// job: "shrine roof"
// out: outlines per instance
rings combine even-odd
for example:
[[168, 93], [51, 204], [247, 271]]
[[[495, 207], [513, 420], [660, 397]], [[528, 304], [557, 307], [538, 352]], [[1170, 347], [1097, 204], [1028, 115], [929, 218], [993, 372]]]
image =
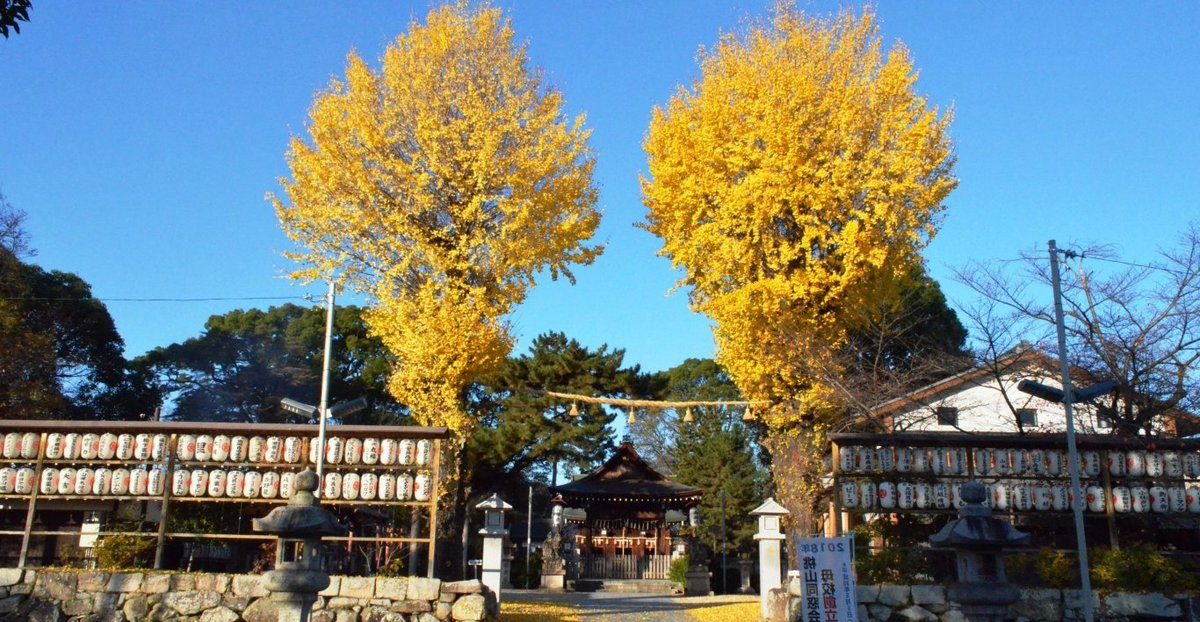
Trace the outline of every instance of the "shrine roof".
[[573, 498], [656, 499], [677, 499], [698, 498], [703, 495], [703, 490], [671, 481], [647, 464], [638, 454], [630, 442], [624, 442], [604, 464], [592, 472], [564, 485], [550, 488], [552, 492], [559, 493], [569, 500]]

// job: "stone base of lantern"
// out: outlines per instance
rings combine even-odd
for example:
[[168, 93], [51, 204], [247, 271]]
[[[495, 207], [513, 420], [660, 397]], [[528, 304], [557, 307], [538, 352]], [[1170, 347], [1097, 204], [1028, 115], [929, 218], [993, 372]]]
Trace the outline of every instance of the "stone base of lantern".
[[707, 569], [699, 568], [694, 568], [686, 572], [685, 595], [690, 596], [706, 596], [710, 594], [710, 574]]
[[565, 569], [558, 571], [544, 571], [541, 575], [541, 589], [551, 591], [565, 591]]
[[947, 598], [951, 601], [960, 604], [963, 615], [970, 622], [1002, 622], [1006, 617], [1008, 606], [1020, 600], [1020, 591], [1015, 585], [1001, 582], [963, 582], [952, 584], [947, 591]]

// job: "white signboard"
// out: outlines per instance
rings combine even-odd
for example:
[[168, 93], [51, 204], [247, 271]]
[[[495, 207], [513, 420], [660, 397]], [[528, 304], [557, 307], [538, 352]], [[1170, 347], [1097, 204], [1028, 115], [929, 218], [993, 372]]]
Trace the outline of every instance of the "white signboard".
[[801, 595], [800, 622], [857, 622], [856, 588], [853, 571], [853, 538], [848, 536], [829, 538], [797, 538], [796, 544], [800, 569]]

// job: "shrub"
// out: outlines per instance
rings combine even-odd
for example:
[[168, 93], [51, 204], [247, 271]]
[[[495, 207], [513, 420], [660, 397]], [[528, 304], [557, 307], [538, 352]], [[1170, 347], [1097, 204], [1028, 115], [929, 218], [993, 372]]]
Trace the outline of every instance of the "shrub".
[[682, 585], [686, 585], [686, 574], [690, 566], [690, 556], [685, 554], [672, 561], [669, 568], [669, 579], [673, 582]]
[[156, 548], [156, 540], [151, 537], [115, 534], [103, 537], [97, 544], [95, 552], [97, 564], [100, 568], [109, 569], [124, 569], [149, 567]]
[[1164, 555], [1154, 545], [1143, 543], [1117, 550], [1103, 549], [1089, 552], [1092, 560], [1090, 574], [1095, 588], [1104, 591], [1161, 592], [1169, 593], [1194, 591], [1197, 586], [1196, 578], [1178, 562]]

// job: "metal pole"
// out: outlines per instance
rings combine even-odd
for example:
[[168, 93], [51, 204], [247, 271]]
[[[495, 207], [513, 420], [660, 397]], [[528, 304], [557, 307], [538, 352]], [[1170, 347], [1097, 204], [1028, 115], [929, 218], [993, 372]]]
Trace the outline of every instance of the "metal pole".
[[333, 327], [335, 300], [335, 284], [331, 278], [328, 285], [326, 328], [322, 377], [320, 399], [318, 410], [319, 424], [319, 448], [316, 467], [316, 473], [320, 484], [315, 492], [318, 498], [324, 487], [324, 466], [326, 451], [326, 431], [328, 416], [328, 405]]
[[1080, 478], [1078, 455], [1075, 438], [1073, 411], [1073, 397], [1067, 357], [1064, 315], [1061, 292], [1060, 273], [1055, 240], [1050, 240], [1048, 244], [1051, 266], [1052, 284], [1054, 299], [1055, 317], [1063, 391], [1063, 404], [1065, 412], [1070, 475], [1072, 490], [1072, 507], [1076, 533], [1081, 589], [1081, 597], [1085, 622], [1092, 622], [1094, 618], [1085, 531], [1083, 517], [1083, 501]]
[[721, 575], [721, 587], [722, 593], [727, 593], [726, 579], [727, 549], [726, 522], [726, 494], [723, 488], [720, 495], [721, 513], [722, 554]]
[[528, 489], [527, 524], [526, 553], [525, 557], [526, 579], [526, 589], [531, 589], [532, 575], [530, 568], [531, 542], [532, 505], [532, 484]]

